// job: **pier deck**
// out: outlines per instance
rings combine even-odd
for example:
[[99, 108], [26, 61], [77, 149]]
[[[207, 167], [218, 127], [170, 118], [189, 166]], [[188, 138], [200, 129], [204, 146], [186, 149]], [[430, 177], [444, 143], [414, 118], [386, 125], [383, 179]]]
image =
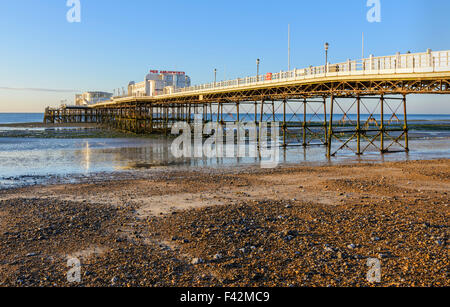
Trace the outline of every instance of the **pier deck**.
[[[227, 123], [243, 124], [251, 122], [257, 125], [277, 122], [281, 125], [282, 136], [280, 142], [282, 146], [295, 146], [326, 145], [328, 156], [332, 156], [343, 150], [349, 150], [359, 155], [374, 147], [382, 153], [390, 151], [408, 151], [407, 94], [450, 94], [450, 51], [428, 52], [424, 53], [408, 54], [380, 57], [372, 57], [358, 61], [350, 61], [265, 75], [211, 83], [176, 90], [172, 93], [153, 97], [143, 96], [114, 97], [111, 101], [100, 103], [83, 108], [74, 108], [66, 107], [46, 110], [44, 122], [94, 122], [114, 128], [139, 133], [168, 133], [173, 123], [181, 121], [193, 124], [195, 113], [202, 117], [202, 123], [213, 122], [223, 125]], [[339, 146], [332, 147], [334, 140]]]

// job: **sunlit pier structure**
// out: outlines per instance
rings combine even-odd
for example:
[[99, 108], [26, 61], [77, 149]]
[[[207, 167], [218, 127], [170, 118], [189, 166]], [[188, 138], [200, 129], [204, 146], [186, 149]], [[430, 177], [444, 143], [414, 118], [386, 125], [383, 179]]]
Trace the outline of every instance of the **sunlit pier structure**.
[[326, 145], [328, 157], [343, 151], [351, 151], [357, 154], [376, 149], [382, 153], [393, 151], [409, 151], [408, 139], [407, 94], [450, 94], [450, 51], [429, 51], [422, 53], [397, 54], [393, 56], [371, 57], [360, 60], [320, 66], [210, 83], [175, 90], [171, 93], [152, 97], [115, 97], [111, 100], [83, 108], [63, 107], [46, 109], [44, 123], [87, 122], [136, 133], [169, 133], [173, 123], [181, 121], [193, 124], [195, 114], [200, 114], [203, 123], [214, 121], [224, 124], [228, 122], [261, 124], [278, 122], [281, 130], [280, 143], [284, 147], [298, 145], [303, 146]]

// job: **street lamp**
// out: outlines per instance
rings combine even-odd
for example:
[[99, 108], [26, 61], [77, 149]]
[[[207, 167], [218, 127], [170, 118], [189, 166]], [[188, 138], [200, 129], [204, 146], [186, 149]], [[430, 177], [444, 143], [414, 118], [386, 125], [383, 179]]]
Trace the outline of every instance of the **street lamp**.
[[325, 72], [327, 72], [328, 64], [328, 54], [329, 44], [327, 41], [324, 46], [325, 48], [325, 60], [326, 58], [325, 65]]
[[256, 61], [257, 67], [257, 83], [259, 80], [259, 70], [260, 60], [259, 57]]
[[216, 87], [217, 73], [217, 69], [214, 69], [214, 87]]

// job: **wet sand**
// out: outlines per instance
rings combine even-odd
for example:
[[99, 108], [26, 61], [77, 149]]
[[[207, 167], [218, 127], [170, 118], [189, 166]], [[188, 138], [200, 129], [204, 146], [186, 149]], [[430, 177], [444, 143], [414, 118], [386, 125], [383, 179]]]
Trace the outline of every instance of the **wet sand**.
[[[217, 169], [207, 168], [191, 171], [169, 169], [155, 173], [151, 178], [63, 185], [37, 186], [0, 191], [0, 285], [5, 286], [373, 286], [450, 286], [448, 249], [450, 172], [450, 160], [423, 161], [317, 166], [286, 166], [272, 170], [264, 170], [254, 167], [242, 169]], [[67, 257], [78, 257], [82, 263], [80, 283], [67, 283]], [[368, 258], [378, 258], [381, 263], [381, 284], [371, 284], [366, 279]]]

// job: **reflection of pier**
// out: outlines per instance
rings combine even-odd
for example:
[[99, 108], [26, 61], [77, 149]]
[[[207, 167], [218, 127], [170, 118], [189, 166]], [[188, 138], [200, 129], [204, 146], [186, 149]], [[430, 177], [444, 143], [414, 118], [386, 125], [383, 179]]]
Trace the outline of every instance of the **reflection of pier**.
[[[94, 105], [84, 109], [71, 108], [51, 109], [46, 110], [45, 122], [93, 122], [117, 129], [141, 133], [168, 133], [173, 123], [180, 121], [193, 123], [195, 114], [199, 114], [205, 123], [214, 121], [223, 124], [228, 122], [237, 123], [246, 123], [251, 122], [259, 125], [276, 121], [280, 123], [282, 134], [279, 142], [285, 147], [295, 145], [307, 146], [317, 144], [326, 145], [328, 157], [345, 149], [360, 154], [374, 148], [382, 153], [390, 151], [408, 151], [407, 94], [450, 94], [450, 51], [434, 52], [429, 51], [424, 53], [398, 55], [383, 57], [372, 57], [358, 61], [353, 61], [271, 74], [269, 79], [265, 76], [250, 77], [201, 85], [175, 90], [174, 93], [152, 97], [125, 97]], [[334, 118], [342, 113], [344, 121], [337, 123]], [[362, 114], [370, 114], [367, 120], [362, 119]], [[330, 111], [327, 116], [327, 104]], [[356, 118], [350, 118], [355, 113]]]

